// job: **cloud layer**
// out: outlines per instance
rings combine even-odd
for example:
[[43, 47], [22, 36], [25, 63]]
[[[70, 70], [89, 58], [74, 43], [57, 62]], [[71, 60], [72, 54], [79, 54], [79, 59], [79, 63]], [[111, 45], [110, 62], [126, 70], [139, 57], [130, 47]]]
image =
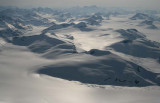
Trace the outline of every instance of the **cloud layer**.
[[63, 7], [80, 6], [85, 6], [94, 5], [106, 7], [124, 7], [139, 8], [143, 8], [156, 9], [160, 9], [159, 4], [160, 4], [160, 0], [0, 0], [0, 5], [3, 6], [10, 6], [27, 7], [40, 7], [38, 6], [47, 7]]

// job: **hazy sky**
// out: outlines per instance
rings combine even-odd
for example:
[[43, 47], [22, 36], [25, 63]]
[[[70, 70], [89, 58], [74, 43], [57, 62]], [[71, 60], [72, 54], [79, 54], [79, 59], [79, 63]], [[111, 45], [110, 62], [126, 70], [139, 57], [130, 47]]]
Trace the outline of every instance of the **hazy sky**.
[[0, 0], [0, 5], [7, 6], [5, 5], [10, 6], [27, 7], [40, 7], [38, 6], [47, 7], [63, 7], [80, 6], [85, 6], [94, 5], [106, 7], [124, 7], [139, 8], [143, 8], [156, 9], [160, 9], [160, 0]]

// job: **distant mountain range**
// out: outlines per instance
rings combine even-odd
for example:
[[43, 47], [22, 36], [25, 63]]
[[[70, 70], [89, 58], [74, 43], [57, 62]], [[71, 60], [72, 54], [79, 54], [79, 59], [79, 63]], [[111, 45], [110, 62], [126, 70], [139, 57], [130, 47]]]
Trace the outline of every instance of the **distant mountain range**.
[[[95, 6], [88, 7], [87, 6], [82, 8], [76, 6], [74, 9], [60, 10], [56, 10], [48, 8], [20, 9], [18, 8], [0, 9], [0, 38], [4, 40], [8, 43], [19, 46], [23, 46], [27, 47], [30, 51], [40, 55], [40, 57], [48, 59], [65, 58], [63, 59], [78, 57], [78, 58], [83, 57], [83, 60], [78, 61], [72, 61], [68, 63], [61, 65], [50, 65], [43, 67], [39, 68], [36, 72], [37, 73], [72, 81], [78, 81], [84, 83], [103, 85], [130, 86], [135, 86], [142, 87], [140, 86], [160, 85], [160, 72], [155, 72], [151, 68], [145, 67], [147, 66], [145, 63], [141, 64], [134, 62], [139, 59], [151, 59], [155, 60], [155, 64], [159, 65], [160, 57], [160, 42], [149, 40], [145, 34], [137, 29], [147, 25], [147, 30], [159, 30], [159, 26], [153, 22], [157, 21], [159, 24], [159, 21], [149, 14], [137, 13], [130, 17], [128, 15], [134, 12], [106, 12], [104, 8], [99, 8]], [[113, 20], [118, 20], [113, 18], [120, 18], [121, 15], [128, 17], [128, 21], [132, 21], [138, 22], [137, 27], [133, 28], [128, 27], [128, 29], [120, 28], [110, 28], [109, 22], [114, 22], [119, 23], [119, 21], [111, 21]], [[36, 30], [40, 30], [38, 35], [33, 32], [36, 27]], [[135, 59], [132, 62], [131, 57]], [[122, 57], [122, 54], [127, 57]], [[109, 45], [108, 42], [112, 42]], [[84, 49], [88, 47], [89, 49]], [[87, 59], [90, 58], [90, 61]], [[28, 35], [30, 31], [30, 35]], [[106, 33], [110, 33], [106, 35]], [[87, 60], [85, 63], [85, 59]], [[139, 22], [137, 21], [142, 20]]]

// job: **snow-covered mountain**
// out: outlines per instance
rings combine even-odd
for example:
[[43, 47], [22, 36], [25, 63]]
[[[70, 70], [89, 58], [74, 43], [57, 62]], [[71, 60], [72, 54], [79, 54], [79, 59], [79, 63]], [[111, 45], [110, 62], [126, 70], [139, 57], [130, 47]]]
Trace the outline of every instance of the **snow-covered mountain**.
[[140, 19], [143, 20], [151, 20], [155, 19], [146, 14], [140, 13], [138, 13], [129, 19], [134, 20]]
[[157, 27], [156, 23], [154, 23], [158, 21], [159, 23], [159, 20], [156, 16], [144, 14], [142, 13], [138, 13], [136, 14], [129, 19], [134, 20], [142, 21], [139, 23], [139, 26], [142, 26], [147, 28], [148, 29], [159, 29], [159, 27]]
[[145, 26], [147, 26], [148, 29], [158, 29], [158, 28], [154, 23], [154, 21], [144, 20], [146, 21], [142, 21], [140, 25]]
[[[44, 97], [43, 93], [47, 95], [47, 101], [53, 101], [57, 97], [51, 98], [52, 93], [58, 88], [56, 92], [57, 94], [59, 90], [63, 88], [65, 83], [67, 87], [72, 86], [76, 88], [87, 88], [84, 86], [102, 87], [101, 89], [107, 91], [103, 88], [111, 88], [115, 86], [114, 88], [124, 88], [124, 89], [133, 87], [137, 90], [141, 87], [145, 88], [149, 87], [159, 89], [160, 83], [160, 29], [160, 22], [153, 17], [159, 12], [152, 14], [138, 13], [136, 14], [132, 11], [115, 12], [107, 11], [103, 8], [99, 8], [95, 6], [80, 8], [76, 6], [74, 10], [70, 9], [64, 10], [45, 8], [23, 9], [15, 8], [1, 9], [0, 12], [0, 86], [0, 91], [4, 91], [0, 96], [0, 102], [7, 101], [7, 103], [15, 99], [14, 103], [16, 103], [17, 97], [10, 94], [10, 91], [18, 91], [16, 95], [22, 94], [21, 98], [26, 98], [34, 89], [36, 94], [33, 93], [29, 99], [35, 98], [38, 92], [37, 98]], [[58, 97], [57, 103], [64, 103]], [[26, 95], [19, 89], [26, 89], [25, 91]], [[84, 103], [98, 103], [92, 101], [86, 102]], [[156, 95], [160, 94], [157, 90]], [[23, 103], [23, 99], [19, 99], [21, 100]], [[71, 103], [75, 100], [71, 101]]]

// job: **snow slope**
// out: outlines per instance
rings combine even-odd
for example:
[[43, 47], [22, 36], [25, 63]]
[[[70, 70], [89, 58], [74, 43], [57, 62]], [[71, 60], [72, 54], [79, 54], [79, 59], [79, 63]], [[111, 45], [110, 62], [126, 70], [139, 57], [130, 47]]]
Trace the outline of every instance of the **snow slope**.
[[[27, 27], [24, 30], [20, 29], [14, 25], [14, 20], [11, 22], [7, 22], [7, 18], [5, 19], [8, 24], [8, 28], [12, 30], [2, 29], [1, 31], [5, 37], [1, 35], [0, 44], [0, 103], [57, 103], [107, 103], [105, 102], [114, 103], [136, 103], [134, 102], [143, 103], [159, 103], [160, 89], [160, 57], [159, 59], [160, 51], [160, 37], [159, 35], [160, 31], [159, 27], [160, 27], [159, 21], [150, 22], [158, 28], [156, 29], [145, 28], [148, 23], [145, 22], [143, 26], [138, 25], [145, 20], [152, 20], [151, 17], [142, 14], [120, 15], [116, 13], [108, 18], [105, 18], [103, 14], [99, 13], [86, 16], [78, 16], [74, 17], [69, 13], [53, 11], [49, 9], [43, 9], [39, 8], [32, 11], [19, 10], [13, 10], [15, 14], [11, 14], [9, 9], [8, 14], [2, 11], [3, 15], [12, 15], [17, 19], [22, 18], [23, 22], [21, 21], [23, 27]], [[13, 31], [17, 34], [20, 30], [20, 35], [13, 35], [10, 31]], [[8, 36], [9, 33], [12, 36]]]
[[[158, 103], [159, 101], [160, 92], [160, 88], [151, 86], [152, 87], [145, 87], [141, 88], [135, 87], [125, 87], [109, 86], [87, 85], [82, 84], [78, 82], [74, 82], [61, 79], [57, 78], [50, 77], [45, 75], [40, 75], [34, 72], [38, 68], [46, 65], [53, 64], [51, 65], [56, 64], [61, 61], [69, 61], [64, 59], [58, 60], [48, 60], [40, 57], [36, 54], [29, 52], [27, 48], [23, 47], [16, 46], [9, 44], [7, 44], [0, 56], [0, 63], [1, 67], [0, 72], [0, 92], [1, 90], [0, 97], [0, 102], [3, 103], [31, 103], [35, 102], [42, 103], [49, 103], [51, 102], [62, 103], [66, 102], [71, 103], [82, 103], [80, 102], [89, 103], [98, 103], [96, 102], [106, 103], [106, 101], [112, 103], [122, 103], [126, 102], [133, 103], [137, 102], [146, 103]], [[73, 60], [77, 60], [79, 59], [75, 59]]]

